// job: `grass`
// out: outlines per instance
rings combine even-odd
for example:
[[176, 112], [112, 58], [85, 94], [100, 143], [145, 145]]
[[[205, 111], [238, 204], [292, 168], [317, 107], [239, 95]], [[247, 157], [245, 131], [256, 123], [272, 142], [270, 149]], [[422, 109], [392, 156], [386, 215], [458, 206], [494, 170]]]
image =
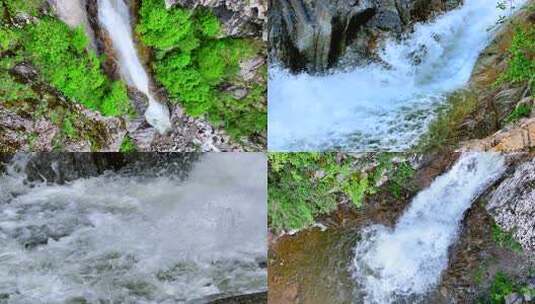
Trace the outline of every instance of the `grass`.
[[512, 279], [506, 274], [502, 272], [498, 272], [494, 277], [490, 287], [487, 295], [484, 296], [478, 300], [478, 304], [506, 304], [506, 297], [512, 293], [516, 293], [520, 295], [528, 295], [535, 296], [535, 289], [529, 288], [527, 284], [516, 282]]
[[222, 27], [218, 19], [208, 9], [187, 9], [175, 7], [166, 10], [163, 0], [147, 0], [142, 2], [139, 21], [136, 30], [144, 44], [152, 48], [155, 53], [153, 67], [156, 78], [166, 89], [173, 100], [181, 103], [190, 116], [205, 116], [215, 125], [225, 128], [232, 137], [238, 138], [264, 133], [267, 127], [266, 112], [264, 101], [266, 90], [265, 85], [257, 85], [250, 87], [248, 96], [240, 101], [228, 94], [221, 94], [220, 86], [234, 82], [239, 69], [240, 61], [255, 56], [263, 47], [249, 39], [218, 38]]
[[383, 154], [378, 157], [378, 165], [369, 172], [362, 172], [355, 167], [354, 163], [355, 159], [351, 156], [333, 153], [271, 153], [267, 155], [269, 160], [268, 181], [268, 222], [271, 230], [277, 232], [306, 228], [314, 223], [319, 216], [330, 213], [337, 208], [338, 202], [349, 200], [357, 208], [361, 207], [367, 196], [377, 193], [376, 183], [386, 174], [389, 181], [386, 191], [392, 191], [393, 195], [401, 196], [402, 191], [410, 185], [409, 180], [415, 172], [407, 162], [393, 162], [393, 154]]
[[522, 118], [529, 117], [531, 113], [532, 109], [530, 106], [523, 104], [518, 106], [505, 118], [506, 123], [513, 123], [518, 121]]
[[477, 104], [477, 97], [471, 93], [466, 91], [460, 91], [453, 94], [449, 97], [449, 101], [447, 105], [440, 109], [437, 118], [431, 123], [427, 132], [422, 138], [416, 147], [416, 151], [435, 151], [447, 146], [451, 146], [459, 142], [462, 132], [461, 125], [469, 115], [475, 111]]

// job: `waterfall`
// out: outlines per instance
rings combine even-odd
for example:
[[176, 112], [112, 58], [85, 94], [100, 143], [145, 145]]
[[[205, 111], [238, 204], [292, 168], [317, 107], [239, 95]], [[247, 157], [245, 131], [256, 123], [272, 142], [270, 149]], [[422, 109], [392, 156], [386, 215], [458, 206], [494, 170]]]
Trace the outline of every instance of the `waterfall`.
[[7, 173], [0, 177], [0, 293], [12, 303], [181, 303], [203, 299], [215, 294], [237, 294], [267, 290], [267, 272], [264, 266], [267, 257], [266, 158], [260, 153], [210, 153], [202, 156], [193, 166], [185, 180], [165, 176], [129, 175], [132, 173], [109, 172], [92, 178], [80, 178], [62, 185], [42, 182], [24, 183], [26, 156], [17, 157], [8, 167]]
[[[400, 41], [392, 39], [386, 41], [379, 54], [384, 64], [374, 63], [347, 71], [339, 71], [329, 75], [315, 76], [304, 73], [295, 75], [275, 66], [270, 68], [268, 88], [269, 112], [269, 149], [278, 151], [339, 150], [384, 150], [395, 151], [404, 150], [415, 144], [435, 116], [437, 107], [445, 102], [449, 93], [466, 85], [478, 57], [492, 38], [500, 16], [511, 13], [514, 9], [503, 11], [497, 8], [495, 2], [487, 0], [466, 0], [462, 6], [438, 17], [429, 23], [417, 24], [413, 32]], [[516, 9], [526, 0], [516, 0]]]
[[155, 99], [150, 91], [149, 84], [149, 78], [138, 56], [134, 43], [131, 25], [131, 19], [128, 6], [124, 2], [124, 0], [98, 0], [98, 16], [99, 20], [108, 33], [119, 58], [120, 71], [123, 78], [130, 84], [134, 86], [148, 97], [149, 102], [149, 106], [145, 113], [145, 116], [148, 123], [157, 129], [159, 133], [164, 134], [171, 128], [170, 116], [168, 108], [163, 104]]
[[464, 213], [472, 203], [489, 185], [500, 177], [505, 170], [504, 157], [498, 154], [486, 153], [471, 153], [463, 155], [449, 171], [436, 179], [428, 188], [418, 193], [393, 229], [378, 225], [372, 226], [364, 229], [362, 239], [356, 246], [352, 267], [353, 276], [359, 287], [358, 298], [364, 298], [365, 303], [391, 303], [409, 298], [414, 303], [415, 297], [424, 295], [439, 283], [441, 274], [448, 266], [448, 249], [457, 239], [460, 222]]

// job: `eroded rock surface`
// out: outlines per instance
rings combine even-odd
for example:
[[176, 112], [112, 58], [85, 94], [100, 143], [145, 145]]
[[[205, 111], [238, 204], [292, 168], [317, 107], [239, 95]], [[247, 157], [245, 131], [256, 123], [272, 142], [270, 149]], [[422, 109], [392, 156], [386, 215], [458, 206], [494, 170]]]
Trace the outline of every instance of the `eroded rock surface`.
[[496, 222], [503, 230], [512, 232], [514, 237], [521, 245], [526, 250], [531, 252], [535, 251], [535, 158], [518, 166], [513, 175], [504, 180], [497, 188], [492, 195], [486, 207], [489, 212], [494, 218]]
[[305, 70], [312, 72], [322, 72], [335, 65], [340, 56], [344, 54], [348, 46], [363, 57], [370, 57], [380, 37], [385, 33], [391, 33], [397, 35], [408, 29], [415, 21], [424, 21], [439, 13], [456, 7], [463, 1], [455, 0], [435, 0], [429, 1], [413, 0], [271, 0], [270, 7], [268, 28], [271, 53], [275, 58], [294, 71]]

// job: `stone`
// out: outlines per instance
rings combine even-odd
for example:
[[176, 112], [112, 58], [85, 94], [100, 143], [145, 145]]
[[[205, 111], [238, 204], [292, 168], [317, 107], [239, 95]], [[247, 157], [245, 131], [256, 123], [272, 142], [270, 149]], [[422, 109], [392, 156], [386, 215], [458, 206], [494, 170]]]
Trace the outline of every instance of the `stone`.
[[460, 151], [487, 151], [504, 152], [508, 153], [515, 152], [528, 151], [535, 147], [535, 118], [521, 119], [518, 123], [500, 130], [494, 134], [483, 139], [472, 140], [461, 143]]
[[535, 198], [535, 159], [532, 159], [522, 164], [518, 165], [514, 172], [503, 181], [499, 185], [492, 193], [486, 208], [496, 222], [503, 230], [512, 232], [514, 237], [527, 252], [535, 252], [535, 210], [534, 206]]

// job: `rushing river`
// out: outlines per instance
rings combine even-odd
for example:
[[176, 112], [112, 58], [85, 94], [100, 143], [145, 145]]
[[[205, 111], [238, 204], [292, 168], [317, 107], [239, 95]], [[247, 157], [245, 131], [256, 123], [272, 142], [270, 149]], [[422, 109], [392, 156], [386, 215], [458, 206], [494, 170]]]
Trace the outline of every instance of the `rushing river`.
[[149, 84], [149, 78], [138, 56], [134, 43], [131, 24], [130, 10], [123, 0], [98, 0], [98, 16], [99, 20], [108, 33], [117, 52], [121, 74], [125, 80], [147, 96], [149, 101], [149, 106], [145, 113], [146, 120], [162, 134], [168, 131], [171, 127], [169, 110], [165, 105], [155, 99], [150, 91]]
[[[329, 150], [334, 149], [366, 151], [377, 149], [395, 151], [407, 149], [416, 143], [436, 115], [437, 108], [447, 100], [448, 94], [466, 85], [478, 57], [492, 38], [500, 16], [512, 13], [514, 8], [504, 11], [498, 8], [495, 1], [481, 0], [466, 0], [462, 6], [442, 15], [428, 23], [418, 24], [410, 35], [401, 41], [393, 40], [386, 41], [379, 54], [385, 64], [371, 64], [346, 71], [320, 76], [306, 74], [292, 75], [288, 71], [275, 67], [270, 68], [269, 89], [269, 149], [278, 151]], [[513, 5], [518, 9], [525, 0], [516, 0]]]
[[7, 173], [0, 177], [0, 302], [5, 303], [191, 303], [205, 303], [215, 295], [233, 295], [267, 290], [266, 251], [266, 159], [262, 154], [244, 154], [222, 153], [204, 155], [195, 164], [184, 180], [173, 176], [146, 176], [135, 170], [120, 172], [108, 172], [97, 177], [82, 178], [63, 184], [27, 181], [24, 169], [30, 155], [18, 155], [8, 166]]
[[498, 154], [484, 153], [473, 153], [462, 156], [448, 172], [435, 179], [429, 187], [418, 194], [392, 230], [379, 224], [364, 229], [361, 239], [357, 244], [353, 261], [353, 276], [359, 287], [355, 293], [356, 299], [364, 299], [365, 303], [415, 303], [438, 285], [442, 272], [448, 267], [448, 250], [458, 237], [459, 225], [465, 212], [477, 198], [489, 185], [503, 174], [505, 170], [504, 158]]

